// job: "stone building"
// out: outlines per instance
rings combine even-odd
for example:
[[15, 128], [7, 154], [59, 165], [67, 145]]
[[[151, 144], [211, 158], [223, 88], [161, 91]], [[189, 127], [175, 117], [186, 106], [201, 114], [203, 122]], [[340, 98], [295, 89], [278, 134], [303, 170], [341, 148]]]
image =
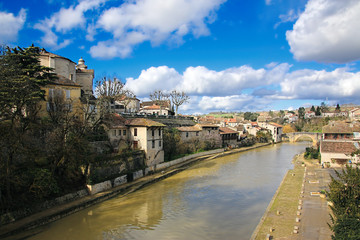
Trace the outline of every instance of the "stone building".
[[118, 114], [113, 114], [105, 124], [105, 130], [107, 131], [110, 142], [113, 148], [116, 152], [120, 151], [125, 148], [139, 149], [144, 151], [146, 156], [146, 160], [145, 164], [149, 167], [164, 162], [163, 137], [163, 130], [165, 125], [148, 119], [140, 118], [130, 119], [126, 119], [122, 117]]
[[81, 57], [78, 64], [67, 58], [48, 52], [43, 48], [39, 57], [40, 64], [47, 67], [52, 67], [58, 78], [53, 82], [44, 87], [46, 98], [46, 102], [40, 103], [41, 107], [40, 116], [46, 116], [48, 111], [58, 111], [60, 107], [65, 108], [69, 111], [80, 116], [81, 116], [83, 110], [80, 98], [85, 95], [93, 96], [92, 88], [94, 75], [94, 70], [88, 69], [84, 61]]
[[324, 126], [322, 130], [323, 134], [323, 138], [320, 144], [321, 162], [323, 166], [330, 167], [340, 167], [346, 164], [352, 164], [359, 163], [359, 159], [357, 155], [352, 156], [352, 153], [360, 149], [359, 147], [360, 135], [360, 125], [358, 122], [350, 123], [339, 121], [338, 122], [332, 121], [328, 125]]
[[279, 124], [271, 122], [258, 122], [259, 126], [270, 131], [272, 135], [272, 138], [275, 144], [276, 143], [281, 142], [282, 140], [283, 126]]
[[233, 148], [237, 147], [237, 146], [239, 142], [239, 134], [238, 132], [227, 127], [221, 127], [220, 126], [219, 131], [222, 141], [222, 146], [225, 147], [229, 147]]

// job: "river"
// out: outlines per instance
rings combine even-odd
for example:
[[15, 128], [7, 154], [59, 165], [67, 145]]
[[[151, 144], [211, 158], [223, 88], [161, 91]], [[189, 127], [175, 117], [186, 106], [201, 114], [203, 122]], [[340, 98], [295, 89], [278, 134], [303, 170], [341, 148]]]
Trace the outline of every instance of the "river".
[[211, 160], [201, 162], [182, 172], [126, 196], [120, 196], [103, 202], [40, 228], [39, 233], [29, 238], [33, 240], [64, 239], [110, 240], [131, 239], [227, 239], [249, 239], [252, 233], [259, 222], [287, 170], [293, 168], [291, 162], [294, 155], [303, 152], [308, 143], [299, 143], [295, 144], [283, 143]]

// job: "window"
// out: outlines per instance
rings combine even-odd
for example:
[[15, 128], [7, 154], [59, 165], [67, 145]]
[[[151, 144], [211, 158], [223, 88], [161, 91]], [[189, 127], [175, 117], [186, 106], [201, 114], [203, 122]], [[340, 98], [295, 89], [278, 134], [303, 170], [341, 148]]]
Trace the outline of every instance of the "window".
[[70, 74], [70, 80], [73, 81], [74, 79], [73, 78], [73, 74]]
[[196, 136], [199, 136], [199, 132], [196, 132]]
[[53, 111], [54, 111], [54, 110], [55, 107], [53, 103], [48, 102], [46, 103], [47, 107], [47, 111], [50, 111], [48, 112]]
[[190, 135], [188, 134], [190, 133], [186, 132], [186, 138]]
[[121, 130], [118, 130], [118, 135], [121, 136]]
[[49, 98], [53, 98], [54, 96], [54, 89], [49, 89], [48, 99]]
[[161, 147], [161, 139], [159, 142], [159, 147]]
[[123, 130], [123, 135], [126, 136], [126, 130]]
[[159, 135], [161, 138], [161, 129], [159, 129]]
[[155, 130], [153, 128], [152, 130], [152, 136], [156, 135], [155, 134]]
[[116, 136], [116, 130], [113, 130], [113, 136]]
[[137, 149], [138, 147], [138, 141], [133, 141], [133, 149]]
[[155, 140], [152, 140], [152, 148], [155, 148]]
[[70, 90], [65, 90], [66, 95], [66, 99], [70, 99]]
[[137, 128], [134, 128], [134, 136], [137, 136]]

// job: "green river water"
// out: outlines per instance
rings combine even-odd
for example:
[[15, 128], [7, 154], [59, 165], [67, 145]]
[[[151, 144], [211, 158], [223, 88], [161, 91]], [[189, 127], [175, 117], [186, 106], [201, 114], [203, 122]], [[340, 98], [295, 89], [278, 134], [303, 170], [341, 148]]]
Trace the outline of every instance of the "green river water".
[[200, 162], [186, 170], [164, 180], [146, 187], [125, 197], [119, 196], [101, 203], [59, 220], [36, 230], [37, 234], [27, 238], [32, 240], [85, 239], [89, 240], [152, 239], [220, 239], [224, 240], [235, 239], [249, 239], [252, 233], [259, 222], [287, 170], [293, 168], [291, 162], [295, 154], [303, 152], [308, 143], [299, 143], [295, 144], [283, 143], [207, 161]]

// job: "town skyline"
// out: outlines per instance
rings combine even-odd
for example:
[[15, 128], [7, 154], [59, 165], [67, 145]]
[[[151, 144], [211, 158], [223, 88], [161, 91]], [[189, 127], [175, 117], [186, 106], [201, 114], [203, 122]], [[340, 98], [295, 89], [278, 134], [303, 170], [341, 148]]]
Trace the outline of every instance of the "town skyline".
[[245, 2], [230, 0], [192, 1], [168, 1], [166, 5], [161, 1], [148, 0], [128, 1], [85, 0], [77, 2], [49, 0], [25, 2], [5, 1], [0, 4], [0, 26], [4, 29], [0, 35], [0, 42], [12, 46], [18, 45], [24, 47], [34, 44], [76, 62], [82, 56], [90, 68], [95, 70], [95, 80], [103, 76], [117, 76], [126, 82], [126, 87], [133, 91], [140, 99], [147, 100], [150, 92], [159, 89], [170, 91], [174, 89], [185, 91], [191, 97], [190, 102], [182, 105], [179, 112], [192, 114], [218, 111], [265, 111], [306, 107], [328, 101], [329, 105], [351, 103], [360, 104], [356, 93], [360, 89], [359, 76], [360, 43], [356, 41], [360, 34], [356, 25], [359, 21], [360, 1], [312, 0], [291, 1], [273, 0], [264, 0]]

